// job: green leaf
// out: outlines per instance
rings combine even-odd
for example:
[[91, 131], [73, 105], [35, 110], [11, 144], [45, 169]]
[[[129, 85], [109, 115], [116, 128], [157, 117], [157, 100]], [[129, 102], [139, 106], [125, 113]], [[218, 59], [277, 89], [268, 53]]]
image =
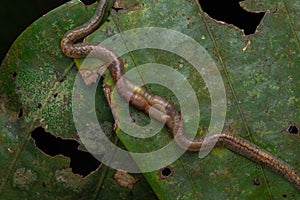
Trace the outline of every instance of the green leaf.
[[[159, 1], [146, 0], [137, 2], [141, 6], [128, 12], [111, 12], [110, 20], [89, 38], [101, 41], [110, 36], [133, 28], [153, 26], [174, 29], [191, 37], [201, 44], [213, 58], [222, 74], [227, 91], [227, 109], [226, 126], [234, 133], [244, 137], [281, 158], [300, 171], [300, 151], [298, 147], [299, 137], [284, 132], [289, 122], [299, 123], [299, 80], [299, 30], [299, 23], [296, 18], [300, 8], [296, 1], [243, 1], [243, 6], [250, 10], [273, 10], [277, 4], [279, 9], [277, 13], [268, 14], [259, 28], [259, 32], [250, 37], [251, 45], [243, 52], [246, 40], [241, 31], [226, 25], [220, 25], [206, 15], [194, 0], [181, 1], [163, 0]], [[112, 178], [114, 171], [102, 166], [98, 171], [84, 179], [72, 175], [68, 169], [69, 161], [61, 156], [51, 158], [37, 150], [28, 133], [36, 126], [48, 126], [48, 131], [64, 138], [77, 138], [76, 132], [72, 119], [71, 99], [73, 82], [77, 72], [71, 61], [62, 54], [59, 48], [59, 40], [66, 31], [89, 19], [95, 6], [87, 8], [74, 1], [49, 13], [31, 26], [19, 37], [10, 50], [0, 69], [0, 80], [1, 166], [1, 197], [6, 199], [27, 198], [42, 198], [75, 199], [80, 194], [83, 199], [99, 198], [108, 199], [112, 197], [126, 199], [130, 195], [127, 189], [120, 188]], [[144, 175], [159, 198], [166, 199], [277, 199], [285, 198], [296, 199], [300, 196], [294, 187], [279, 175], [223, 148], [216, 148], [204, 159], [199, 159], [197, 153], [186, 152], [181, 158], [169, 166], [172, 172], [168, 179], [159, 178], [160, 171], [151, 172]], [[195, 76], [190, 65], [171, 53], [144, 49], [122, 57], [126, 62], [126, 70], [145, 63], [161, 63], [173, 67], [187, 78], [196, 91], [201, 111], [200, 127], [209, 126], [210, 104], [209, 94], [200, 76]], [[128, 150], [138, 152], [160, 148], [173, 138], [167, 129], [163, 129], [158, 135], [144, 141], [129, 137], [120, 131], [116, 132]], [[140, 175], [132, 175], [141, 179], [135, 184], [133, 192], [135, 198], [154, 198]], [[164, 97], [178, 104], [177, 100], [167, 89], [151, 84], [149, 88], [153, 93]], [[97, 105], [101, 122], [113, 120], [107, 105]], [[143, 114], [132, 109], [132, 115], [138, 122], [147, 124], [148, 118]], [[57, 81], [57, 72], [68, 77], [62, 82]], [[67, 183], [59, 181], [62, 175], [69, 178]], [[17, 118], [21, 106], [23, 111], [23, 117]], [[96, 96], [103, 99], [96, 102], [104, 102], [104, 94]], [[255, 186], [254, 180], [258, 180], [260, 184]], [[109, 77], [106, 83], [111, 84]], [[58, 92], [57, 98], [52, 97]]]
[[[206, 15], [195, 1], [176, 1], [166, 0], [154, 2], [149, 0], [140, 2], [141, 8], [130, 12], [112, 12], [110, 23], [89, 37], [89, 41], [103, 42], [106, 33], [108, 37], [116, 33], [140, 27], [158, 27], [169, 28], [185, 34], [193, 38], [203, 46], [217, 63], [226, 85], [228, 102], [227, 109], [226, 126], [235, 134], [240, 135], [267, 150], [286, 161], [299, 170], [299, 158], [300, 152], [298, 147], [299, 137], [287, 134], [284, 130], [288, 127], [289, 123], [299, 123], [299, 94], [297, 77], [299, 76], [299, 40], [297, 35], [296, 14], [300, 7], [294, 2], [244, 1], [242, 6], [249, 10], [274, 10], [277, 5], [279, 10], [275, 13], [268, 13], [259, 27], [257, 33], [249, 37], [251, 44], [246, 51], [242, 51], [247, 44], [247, 40], [241, 31], [231, 26], [218, 23]], [[193, 198], [214, 199], [264, 199], [299, 198], [299, 193], [292, 185], [283, 178], [270, 170], [223, 148], [216, 148], [204, 159], [198, 158], [198, 154], [188, 152], [169, 166], [173, 172], [170, 178], [163, 180], [159, 177], [159, 171], [144, 174], [160, 199], [189, 199]], [[192, 69], [187, 63], [183, 63], [184, 68], [180, 67], [181, 59], [169, 53], [156, 50], [143, 49], [123, 56], [127, 70], [146, 63], [159, 63], [171, 66], [186, 76], [195, 90], [200, 101], [201, 117], [199, 127], [204, 127], [209, 125], [210, 112], [209, 107], [209, 93], [203, 88], [203, 81], [193, 73], [189, 73]], [[135, 152], [146, 152], [161, 148], [172, 139], [172, 135], [165, 128], [157, 135], [145, 141], [131, 137], [119, 130], [117, 134], [128, 150]], [[163, 88], [150, 85], [150, 89], [153, 93], [164, 97], [177, 104], [175, 97]], [[142, 124], [148, 123], [143, 114], [133, 110], [131, 114], [135, 120]], [[112, 84], [108, 78], [107, 85]]]
[[[40, 125], [53, 135], [76, 140], [78, 139], [72, 116], [72, 90], [75, 76], [78, 72], [72, 60], [64, 56], [60, 49], [59, 43], [64, 33], [74, 27], [88, 20], [94, 12], [95, 4], [87, 7], [78, 1], [72, 1], [48, 13], [35, 22], [22, 33], [12, 46], [0, 68], [0, 158], [0, 199], [109, 199], [113, 198], [118, 199], [156, 197], [147, 182], [141, 174], [133, 174], [134, 180], [138, 180], [131, 190], [123, 186], [113, 177], [117, 171], [102, 165], [98, 170], [83, 178], [71, 171], [69, 159], [62, 156], [51, 157], [38, 149], [30, 136], [30, 132]], [[96, 97], [103, 103], [97, 108], [102, 116], [101, 121], [107, 127], [108, 133], [112, 132], [112, 117], [111, 112], [104, 98], [103, 92]], [[84, 151], [84, 146], [78, 147]]]

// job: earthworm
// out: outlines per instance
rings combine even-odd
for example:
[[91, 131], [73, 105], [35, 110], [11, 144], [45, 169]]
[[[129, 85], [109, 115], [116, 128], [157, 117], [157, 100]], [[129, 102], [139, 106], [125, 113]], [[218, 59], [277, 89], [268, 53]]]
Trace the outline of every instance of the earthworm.
[[[88, 35], [98, 28], [102, 19], [109, 0], [100, 0], [92, 18], [82, 25], [75, 28], [67, 32], [63, 37], [61, 41], [61, 48], [64, 54], [71, 58], [97, 57], [104, 61], [108, 64], [108, 68], [112, 76], [120, 95], [134, 107], [145, 112], [148, 116], [152, 112], [152, 117], [160, 121], [165, 121], [166, 126], [173, 132], [175, 140], [180, 147], [190, 151], [199, 151], [203, 143], [204, 139], [201, 139], [197, 141], [189, 138], [185, 134], [183, 122], [180, 112], [173, 103], [157, 95], [148, 92], [145, 88], [137, 86], [122, 77], [125, 72], [122, 60], [113, 52], [107, 48], [99, 44], [83, 43], [74, 43], [78, 40]], [[223, 131], [222, 133], [213, 135], [206, 136], [206, 141], [211, 142], [218, 141], [217, 144], [222, 146], [257, 163], [261, 164], [267, 167], [286, 178], [291, 183], [300, 191], [300, 175], [295, 169], [285, 162], [268, 152], [240, 137], [227, 131]]]

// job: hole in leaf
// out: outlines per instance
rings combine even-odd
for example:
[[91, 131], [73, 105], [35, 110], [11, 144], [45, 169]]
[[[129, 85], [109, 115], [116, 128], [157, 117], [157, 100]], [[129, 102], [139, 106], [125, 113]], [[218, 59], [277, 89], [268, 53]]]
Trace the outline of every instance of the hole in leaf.
[[244, 9], [241, 7], [239, 2], [244, 1], [242, 0], [199, 0], [200, 5], [204, 12], [205, 12], [212, 18], [218, 21], [224, 22], [228, 24], [231, 24], [237, 27], [242, 30], [243, 30], [245, 35], [250, 35], [255, 33], [258, 26], [265, 15], [266, 12], [254, 12], [248, 11]]
[[159, 173], [158, 174], [160, 180], [164, 180], [169, 178], [170, 177], [174, 174], [174, 171], [172, 167], [171, 166], [167, 166], [167, 167], [160, 169]]
[[41, 102], [40, 104], [39, 102], [37, 106], [38, 108], [39, 110], [42, 106]]
[[18, 118], [21, 118], [23, 115], [23, 110], [24, 109], [20, 108], [18, 114]]
[[260, 182], [258, 178], [256, 178], [253, 180], [253, 184], [257, 186], [260, 185]]
[[288, 133], [293, 134], [298, 134], [299, 130], [298, 129], [295, 125], [291, 124], [289, 124], [287, 130]]
[[65, 76], [60, 72], [59, 71], [55, 71], [56, 75], [56, 77], [57, 81], [62, 82], [64, 82], [66, 80], [66, 76]]
[[17, 74], [18, 73], [14, 71], [12, 75], [14, 81], [16, 78]]
[[38, 148], [43, 152], [48, 155], [53, 157], [58, 155], [62, 155], [70, 158], [70, 167], [73, 173], [78, 174], [84, 177], [94, 171], [100, 166], [101, 162], [99, 161], [88, 152], [78, 150], [79, 143], [75, 140], [71, 139], [62, 139], [61, 137], [57, 137], [46, 131], [41, 127], [38, 127], [31, 132], [31, 136], [34, 140], [37, 148]]
[[82, 0], [82, 2], [86, 5], [90, 5], [96, 2], [95, 0]]
[[162, 171], [162, 175], [164, 176], [168, 176], [172, 173], [171, 172], [170, 168], [164, 168]]

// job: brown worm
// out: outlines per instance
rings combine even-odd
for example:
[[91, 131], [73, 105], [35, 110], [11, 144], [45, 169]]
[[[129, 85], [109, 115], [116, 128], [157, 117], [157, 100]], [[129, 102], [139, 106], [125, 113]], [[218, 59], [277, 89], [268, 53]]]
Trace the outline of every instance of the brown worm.
[[[107, 6], [108, 0], [101, 0], [92, 18], [84, 24], [69, 31], [64, 35], [61, 41], [61, 48], [65, 55], [72, 58], [97, 57], [108, 63], [108, 68], [112, 76], [120, 95], [134, 107], [145, 112], [147, 114], [151, 114], [152, 117], [160, 121], [165, 121], [167, 127], [173, 132], [175, 140], [179, 146], [190, 151], [199, 151], [202, 145], [204, 140], [195, 141], [187, 137], [184, 130], [183, 120], [179, 111], [174, 104], [159, 96], [152, 94], [142, 87], [136, 86], [127, 80], [121, 79], [125, 72], [122, 61], [116, 54], [105, 47], [98, 44], [82, 43], [74, 43], [78, 40], [90, 34], [99, 26]], [[300, 175], [295, 169], [285, 162], [268, 152], [246, 140], [238, 136], [225, 131], [220, 134], [205, 136], [208, 143], [218, 140], [217, 144], [222, 146], [255, 162], [266, 166], [277, 173], [281, 175], [294, 185], [297, 190], [300, 191]]]

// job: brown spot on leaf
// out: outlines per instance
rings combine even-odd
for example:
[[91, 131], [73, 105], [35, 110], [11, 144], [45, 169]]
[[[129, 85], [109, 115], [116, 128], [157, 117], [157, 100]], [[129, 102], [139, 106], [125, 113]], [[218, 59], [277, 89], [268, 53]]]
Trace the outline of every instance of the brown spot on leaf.
[[15, 153], [13, 152], [15, 151], [10, 148], [7, 148], [8, 152], [11, 154]]
[[114, 178], [120, 186], [125, 187], [129, 189], [133, 189], [134, 184], [139, 180], [135, 178], [131, 175], [125, 171], [117, 170], [115, 174], [114, 173]]
[[137, 3], [132, 4], [131, 2], [128, 2], [120, 0], [116, 0], [114, 5], [113, 8], [115, 10], [118, 12], [121, 10], [127, 13], [132, 11], [139, 10], [141, 7], [141, 5]]

